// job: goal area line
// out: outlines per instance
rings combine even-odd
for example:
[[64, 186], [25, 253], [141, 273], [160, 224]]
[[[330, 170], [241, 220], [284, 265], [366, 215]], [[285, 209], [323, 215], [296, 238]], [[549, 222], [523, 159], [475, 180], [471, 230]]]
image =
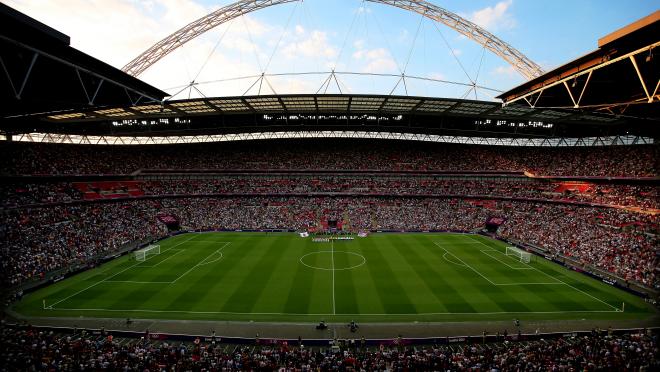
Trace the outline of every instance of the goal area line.
[[[502, 255], [504, 255], [504, 257], [511, 257], [504, 254], [500, 251], [495, 249], [484, 249], [479, 251], [483, 254], [484, 254], [497, 261], [513, 270], [534, 270], [534, 268], [532, 267], [516, 267], [512, 266], [504, 261], [490, 254], [489, 252], [496, 252]], [[520, 261], [516, 260], [513, 261], [516, 263], [520, 263]]]

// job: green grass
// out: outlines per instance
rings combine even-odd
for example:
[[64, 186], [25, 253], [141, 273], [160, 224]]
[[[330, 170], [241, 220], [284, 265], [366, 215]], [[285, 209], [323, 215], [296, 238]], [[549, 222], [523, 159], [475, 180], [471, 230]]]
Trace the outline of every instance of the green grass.
[[[650, 316], [653, 311], [642, 299], [535, 256], [529, 266], [503, 254], [505, 243], [478, 236], [451, 234], [377, 234], [351, 241], [316, 243], [295, 234], [206, 233], [180, 235], [160, 242], [162, 252], [141, 263], [126, 256], [30, 294], [13, 308], [21, 314], [33, 316], [64, 316], [277, 321], [344, 321], [353, 319], [365, 322], [420, 321], [482, 321], [517, 318], [526, 319], [640, 319]], [[625, 301], [625, 311], [619, 311]]]

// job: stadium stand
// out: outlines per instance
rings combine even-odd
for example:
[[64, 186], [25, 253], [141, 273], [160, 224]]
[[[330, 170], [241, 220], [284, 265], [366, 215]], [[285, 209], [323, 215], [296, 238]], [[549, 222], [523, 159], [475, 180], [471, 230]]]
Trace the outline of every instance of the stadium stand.
[[643, 184], [616, 184], [604, 183], [536, 180], [523, 177], [500, 177], [494, 180], [481, 177], [434, 177], [419, 175], [415, 177], [396, 175], [340, 175], [316, 174], [312, 172], [304, 175], [266, 175], [262, 174], [235, 176], [227, 175], [207, 180], [172, 180], [33, 183], [11, 183], [0, 187], [6, 197], [3, 201], [3, 206], [10, 207], [88, 200], [128, 198], [138, 198], [146, 196], [201, 195], [309, 194], [394, 195], [418, 195], [473, 196], [499, 198], [512, 198], [599, 204], [608, 206], [631, 207], [646, 209], [658, 209], [658, 186]]
[[73, 175], [128, 174], [144, 169], [203, 169], [226, 170], [248, 169], [271, 170], [356, 170], [481, 172], [486, 171], [527, 172], [542, 176], [603, 177], [657, 177], [657, 161], [660, 156], [658, 145], [638, 146], [551, 148], [451, 145], [441, 145], [392, 141], [368, 142], [326, 140], [322, 145], [316, 141], [265, 142], [222, 144], [142, 146], [99, 146], [7, 143], [0, 144], [0, 167], [5, 175]]
[[566, 371], [573, 370], [596, 371], [604, 370], [641, 371], [657, 370], [660, 366], [657, 334], [642, 331], [620, 334], [594, 330], [590, 335], [553, 338], [526, 337], [509, 336], [496, 342], [446, 345], [433, 344], [412, 346], [383, 344], [377, 347], [364, 345], [358, 340], [339, 340], [336, 347], [309, 347], [280, 342], [275, 344], [231, 345], [216, 343], [215, 339], [205, 340], [198, 338], [191, 342], [152, 340], [147, 336], [139, 339], [114, 337], [111, 332], [102, 331], [93, 333], [81, 331], [69, 335], [30, 327], [16, 327], [2, 326], [0, 358], [6, 362], [2, 368], [9, 371], [20, 370], [124, 370], [129, 371], [162, 370], [255, 371], [278, 370], [310, 371], [393, 370], [535, 370]]

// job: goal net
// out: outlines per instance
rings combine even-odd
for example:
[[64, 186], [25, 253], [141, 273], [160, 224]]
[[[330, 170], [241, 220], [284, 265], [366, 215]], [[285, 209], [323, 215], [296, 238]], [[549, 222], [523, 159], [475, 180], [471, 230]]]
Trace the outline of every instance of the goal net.
[[150, 245], [146, 247], [138, 250], [134, 251], [135, 259], [138, 261], [143, 261], [149, 256], [160, 254], [160, 245]]
[[528, 263], [531, 261], [531, 253], [522, 250], [516, 247], [507, 246], [506, 249], [505, 254], [508, 256], [513, 256], [519, 259], [521, 262]]

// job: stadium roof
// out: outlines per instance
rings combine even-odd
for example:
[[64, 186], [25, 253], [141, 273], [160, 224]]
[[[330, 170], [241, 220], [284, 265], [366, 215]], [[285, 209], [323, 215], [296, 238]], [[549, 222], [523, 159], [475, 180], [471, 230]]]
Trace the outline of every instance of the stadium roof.
[[497, 97], [502, 99], [505, 104], [520, 103], [536, 108], [574, 108], [628, 116], [655, 121], [660, 121], [660, 54], [657, 48], [660, 44], [660, 11], [657, 11], [598, 40], [598, 49], [503, 93]]
[[505, 106], [498, 102], [440, 98], [382, 95], [355, 95], [301, 94], [295, 95], [248, 96], [204, 98], [132, 105], [110, 106], [35, 115], [27, 122], [1, 128], [15, 134], [32, 132], [107, 135], [173, 135], [220, 134], [271, 131], [328, 130], [343, 130], [396, 131], [440, 135], [444, 134], [473, 136], [554, 137], [558, 136], [571, 137], [620, 135], [630, 134], [649, 135], [648, 130], [638, 128], [627, 120], [608, 114], [597, 114], [575, 110], [531, 108], [523, 104]]
[[390, 114], [488, 118], [495, 119], [523, 119], [527, 121], [541, 121], [599, 123], [613, 123], [619, 121], [616, 117], [609, 115], [587, 115], [570, 110], [534, 109], [521, 104], [504, 107], [498, 102], [440, 98], [384, 95], [361, 95], [341, 94], [337, 95], [319, 94], [301, 94], [299, 95], [268, 95], [223, 97], [168, 101], [158, 104], [146, 104], [130, 106], [119, 106], [101, 109], [93, 108], [69, 112], [65, 114], [45, 114], [36, 116], [42, 120], [53, 123], [68, 123], [131, 119], [140, 119], [174, 116], [207, 116], [253, 114], [301, 114], [305, 113], [324, 114]]
[[[304, 94], [221, 97], [180, 100], [163, 100], [166, 93], [69, 46], [69, 37], [0, 3], [0, 21], [4, 26], [0, 32], [0, 55], [3, 69], [0, 73], [0, 85], [5, 87], [0, 99], [3, 104], [0, 110], [0, 132], [7, 136], [29, 133], [76, 135], [117, 135], [150, 136], [221, 135], [240, 133], [351, 130], [482, 137], [543, 138], [635, 135], [657, 137], [659, 128], [637, 118], [603, 111], [576, 109], [572, 106], [555, 107], [552, 94], [545, 92], [556, 85], [544, 85], [549, 76], [569, 69], [563, 67], [503, 94], [507, 106], [497, 102], [408, 96], [340, 94]], [[607, 41], [604, 45], [624, 45], [630, 49], [657, 36], [644, 30], [658, 25], [656, 12], [644, 26]], [[535, 102], [549, 102], [549, 106], [529, 105], [526, 90], [539, 88], [543, 89]], [[659, 58], [653, 58], [647, 66], [656, 66]], [[590, 54], [574, 63], [595, 58]]]
[[93, 106], [134, 104], [140, 102], [161, 100], [168, 94], [156, 88], [70, 46], [70, 37], [43, 24], [28, 16], [0, 3], [0, 63], [2, 67], [0, 74], [0, 84], [3, 88], [0, 94], [0, 118], [9, 120], [37, 112], [48, 112]]

